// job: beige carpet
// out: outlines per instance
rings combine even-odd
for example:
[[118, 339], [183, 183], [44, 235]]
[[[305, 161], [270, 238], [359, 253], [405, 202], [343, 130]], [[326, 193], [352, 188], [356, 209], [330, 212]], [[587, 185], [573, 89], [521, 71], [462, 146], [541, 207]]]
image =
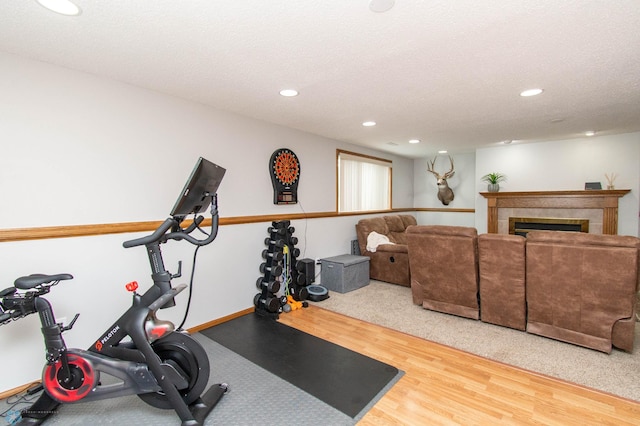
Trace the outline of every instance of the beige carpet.
[[511, 329], [482, 322], [427, 310], [413, 304], [409, 288], [372, 280], [368, 286], [345, 294], [330, 291], [330, 299], [312, 304], [320, 307], [446, 345], [522, 368], [569, 381], [634, 400], [640, 401], [640, 327], [636, 326], [635, 351], [631, 354], [616, 349], [608, 354]]

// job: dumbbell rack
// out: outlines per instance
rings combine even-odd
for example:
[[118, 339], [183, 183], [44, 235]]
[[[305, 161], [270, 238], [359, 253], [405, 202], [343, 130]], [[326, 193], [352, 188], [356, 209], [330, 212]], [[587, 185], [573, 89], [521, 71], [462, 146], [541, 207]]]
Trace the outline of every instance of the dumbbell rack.
[[[278, 318], [284, 307], [288, 302], [287, 298], [288, 294], [296, 301], [305, 301], [308, 296], [306, 277], [303, 272], [303, 264], [297, 260], [300, 254], [300, 250], [294, 246], [298, 243], [298, 238], [294, 236], [295, 228], [290, 225], [290, 220], [274, 221], [268, 229], [269, 236], [264, 241], [267, 248], [262, 251], [263, 261], [260, 266], [260, 272], [264, 275], [257, 279], [256, 286], [260, 292], [256, 294], [254, 298], [255, 312], [262, 315]], [[277, 296], [282, 287], [284, 296]]]

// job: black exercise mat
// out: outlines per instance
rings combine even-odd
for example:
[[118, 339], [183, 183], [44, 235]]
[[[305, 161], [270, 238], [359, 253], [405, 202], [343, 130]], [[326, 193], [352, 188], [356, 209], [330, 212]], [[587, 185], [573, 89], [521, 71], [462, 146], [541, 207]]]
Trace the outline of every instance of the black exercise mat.
[[[253, 314], [249, 314], [199, 332], [266, 370], [312, 395], [351, 417], [355, 418], [386, 385], [399, 374], [399, 370], [394, 367], [282, 324], [273, 319]], [[273, 403], [278, 397], [278, 390], [274, 389], [272, 395], [265, 395], [265, 403]], [[293, 410], [305, 407], [288, 407]]]

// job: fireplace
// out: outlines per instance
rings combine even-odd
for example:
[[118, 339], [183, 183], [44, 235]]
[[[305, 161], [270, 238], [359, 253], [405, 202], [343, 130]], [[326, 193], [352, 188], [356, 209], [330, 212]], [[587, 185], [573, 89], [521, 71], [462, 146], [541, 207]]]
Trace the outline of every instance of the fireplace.
[[487, 199], [487, 232], [507, 234], [509, 230], [509, 217], [548, 217], [553, 218], [560, 217], [570, 219], [580, 219], [585, 218], [589, 220], [589, 233], [617, 235], [618, 219], [618, 199], [626, 195], [631, 190], [625, 189], [623, 190], [589, 190], [510, 192], [481, 192], [480, 194]]
[[553, 218], [521, 217], [509, 217], [509, 234], [525, 236], [529, 231], [536, 230], [566, 231], [573, 232], [580, 232], [589, 233], [589, 219]]

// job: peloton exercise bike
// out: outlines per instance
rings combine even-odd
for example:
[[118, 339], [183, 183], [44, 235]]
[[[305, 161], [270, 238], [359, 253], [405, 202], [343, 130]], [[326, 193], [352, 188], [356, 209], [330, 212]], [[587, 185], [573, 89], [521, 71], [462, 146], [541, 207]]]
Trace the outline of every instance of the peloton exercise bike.
[[[133, 305], [86, 350], [66, 347], [62, 333], [72, 328], [79, 314], [66, 326], [56, 321], [51, 305], [43, 296], [61, 281], [74, 278], [69, 274], [35, 274], [16, 279], [14, 286], [0, 292], [0, 324], [5, 324], [36, 312], [40, 318], [46, 351], [46, 363], [42, 376], [43, 393], [33, 405], [22, 412], [22, 420], [17, 424], [30, 425], [39, 424], [62, 403], [90, 401], [136, 394], [145, 402], [157, 408], [175, 410], [184, 425], [200, 425], [228, 389], [228, 385], [223, 383], [211, 386], [203, 395], [209, 379], [209, 362], [206, 352], [197, 341], [184, 332], [176, 331], [173, 323], [155, 318], [157, 310], [175, 306], [174, 297], [188, 286], [184, 283], [173, 288], [171, 280], [180, 276], [181, 263], [178, 264], [178, 273], [172, 275], [164, 267], [160, 245], [170, 240], [185, 240], [197, 246], [207, 245], [216, 238], [218, 226], [217, 191], [226, 170], [200, 157], [169, 217], [150, 235], [124, 242], [124, 248], [146, 246], [152, 271], [153, 286], [143, 294], [137, 294], [137, 282], [127, 284], [127, 290], [133, 292]], [[204, 239], [198, 239], [189, 234], [199, 228], [204, 218], [197, 214], [206, 210], [210, 205], [212, 220], [210, 233]], [[193, 222], [183, 229], [180, 224], [190, 214], [194, 215]], [[100, 373], [112, 376], [110, 383], [101, 383]]]

